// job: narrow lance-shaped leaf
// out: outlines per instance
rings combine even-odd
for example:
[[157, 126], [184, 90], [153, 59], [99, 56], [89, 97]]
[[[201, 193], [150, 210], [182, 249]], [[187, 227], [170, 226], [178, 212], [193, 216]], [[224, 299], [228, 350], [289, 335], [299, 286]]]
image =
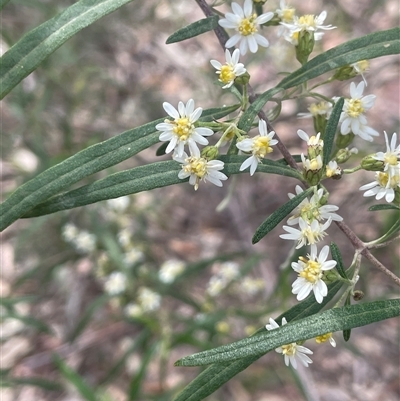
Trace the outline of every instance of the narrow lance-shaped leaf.
[[[216, 363], [206, 369], [187, 386], [182, 391], [173, 401], [200, 401], [214, 392], [229, 380], [252, 364], [264, 354], [254, 356], [246, 357], [236, 361], [223, 363]], [[274, 320], [280, 325], [284, 316], [288, 322], [306, 317], [312, 315], [321, 311], [336, 294], [342, 286], [342, 282], [336, 282], [328, 286], [328, 294], [323, 300], [321, 304], [316, 302], [314, 296], [310, 295], [307, 298], [279, 316]], [[265, 328], [261, 328], [253, 335], [257, 335], [265, 330]]]
[[329, 163], [335, 137], [341, 113], [343, 108], [344, 100], [342, 97], [336, 103], [333, 109], [330, 117], [326, 126], [325, 135], [323, 139], [324, 143], [323, 150], [323, 165], [324, 167]]
[[202, 19], [191, 24], [185, 27], [180, 29], [172, 35], [167, 38], [166, 44], [170, 44], [182, 41], [202, 34], [209, 31], [213, 30], [218, 27], [218, 23], [219, 17], [216, 15], [210, 17]]
[[371, 211], [389, 210], [399, 210], [400, 208], [397, 206], [393, 204], [377, 204], [379, 205], [374, 205], [369, 207], [368, 210]]
[[[81, 151], [64, 161], [48, 169], [18, 188], [7, 200], [0, 205], [0, 230], [3, 230], [34, 207], [64, 189], [90, 175], [119, 163], [129, 158], [159, 141], [159, 132], [156, 132], [155, 126], [164, 119], [160, 119], [128, 131], [102, 142], [89, 147]], [[238, 108], [238, 104], [227, 107], [204, 110], [200, 121], [210, 121], [224, 117]]]
[[21, 80], [27, 76], [38, 67], [40, 63], [77, 32], [88, 26], [97, 20], [126, 4], [133, 0], [80, 0], [56, 16], [42, 24], [25, 35], [2, 56], [0, 66], [0, 100], [15, 87]]
[[252, 242], [254, 244], [258, 242], [274, 228], [286, 217], [311, 193], [313, 189], [309, 188], [291, 199], [270, 215], [257, 229], [253, 237]]
[[289, 75], [276, 85], [276, 87], [265, 92], [259, 96], [242, 116], [238, 124], [239, 128], [247, 132], [250, 128], [256, 116], [266, 103], [269, 100], [278, 92], [284, 90], [294, 87], [319, 76], [334, 69], [365, 59], [371, 59], [387, 55], [400, 54], [400, 28], [397, 27], [389, 30], [377, 32], [349, 41], [325, 52], [317, 56]]
[[[182, 180], [177, 176], [180, 169], [180, 164], [172, 160], [155, 163], [112, 174], [95, 182], [65, 193], [57, 195], [38, 205], [22, 217], [35, 217], [90, 204], [101, 201], [170, 185], [186, 182], [188, 179]], [[269, 161], [264, 165], [263, 163], [258, 170], [273, 174], [278, 174], [298, 178], [298, 174], [295, 170], [274, 161]], [[221, 160], [225, 162], [225, 173], [228, 175], [242, 173], [239, 169], [241, 164], [245, 158], [244, 156], [221, 156]]]
[[330, 249], [332, 256], [333, 260], [337, 261], [336, 268], [341, 277], [345, 278], [343, 279], [348, 279], [347, 275], [344, 268], [342, 257], [340, 251], [338, 247], [333, 241], [330, 245]]
[[390, 300], [379, 301], [336, 308], [292, 322], [277, 329], [262, 333], [256, 336], [248, 338], [210, 350], [202, 352], [180, 359], [175, 365], [180, 366], [200, 366], [218, 362], [223, 363], [236, 360], [247, 357], [264, 354], [282, 345], [305, 340], [312, 338], [331, 332], [335, 332], [359, 327], [400, 315], [400, 299], [392, 299]]
[[57, 367], [66, 380], [73, 385], [83, 398], [88, 401], [97, 401], [97, 397], [94, 389], [91, 388], [76, 371], [69, 367], [58, 355], [54, 355], [53, 359]]

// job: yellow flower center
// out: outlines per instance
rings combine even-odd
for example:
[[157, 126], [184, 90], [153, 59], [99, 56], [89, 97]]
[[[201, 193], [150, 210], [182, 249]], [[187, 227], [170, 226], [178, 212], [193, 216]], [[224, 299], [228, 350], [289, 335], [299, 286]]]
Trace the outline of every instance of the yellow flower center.
[[314, 170], [319, 170], [321, 167], [319, 160], [320, 159], [314, 158], [310, 160], [310, 170], [316, 171]]
[[382, 187], [386, 187], [387, 183], [388, 183], [389, 177], [388, 173], [382, 172], [378, 172], [377, 176], [377, 180], [380, 186]]
[[312, 103], [308, 109], [313, 116], [323, 115], [327, 114], [329, 107], [329, 103], [325, 102], [322, 102], [318, 103]]
[[318, 205], [316, 206], [311, 204], [311, 203], [307, 203], [301, 208], [300, 212], [300, 216], [306, 221], [320, 220], [320, 213]]
[[368, 70], [370, 64], [368, 60], [361, 60], [356, 63], [358, 70], [359, 73], [362, 73]]
[[203, 158], [191, 157], [187, 159], [188, 164], [183, 167], [184, 171], [191, 174], [194, 174], [201, 179], [207, 172], [207, 161]]
[[355, 118], [357, 117], [364, 112], [364, 107], [363, 109], [362, 103], [360, 99], [349, 99], [348, 102], [348, 108], [347, 112], [350, 117]]
[[274, 150], [269, 146], [270, 142], [270, 138], [263, 136], [258, 136], [254, 138], [254, 140], [252, 148], [253, 154], [260, 158], [264, 158], [266, 154], [270, 153]]
[[317, 281], [322, 277], [321, 267], [320, 263], [316, 261], [308, 260], [305, 267], [303, 271], [299, 273], [299, 276], [314, 284]]
[[233, 70], [232, 66], [228, 65], [223, 65], [221, 68], [221, 72], [219, 78], [222, 83], [227, 84], [234, 80], [236, 76]]
[[288, 23], [292, 21], [294, 16], [295, 10], [294, 8], [288, 8], [283, 10], [281, 18], [282, 21]]
[[256, 33], [257, 29], [255, 21], [258, 15], [254, 14], [251, 17], [247, 18], [243, 18], [238, 28], [241, 35], [246, 36], [252, 35]]
[[304, 15], [299, 18], [299, 25], [303, 25], [309, 27], [315, 27], [315, 20], [314, 15]]
[[187, 117], [181, 117], [172, 122], [176, 126], [173, 128], [173, 132], [178, 135], [178, 136], [181, 141], [186, 141], [194, 130], [194, 126]]
[[390, 165], [395, 166], [396, 166], [398, 162], [396, 154], [389, 152], [385, 154], [384, 158], [384, 162]]
[[326, 334], [319, 336], [316, 337], [316, 341], [318, 344], [323, 343], [327, 341], [332, 337], [332, 333], [326, 333]]
[[291, 343], [293, 344], [283, 345], [282, 347], [282, 351], [283, 355], [293, 356], [296, 352], [296, 343]]

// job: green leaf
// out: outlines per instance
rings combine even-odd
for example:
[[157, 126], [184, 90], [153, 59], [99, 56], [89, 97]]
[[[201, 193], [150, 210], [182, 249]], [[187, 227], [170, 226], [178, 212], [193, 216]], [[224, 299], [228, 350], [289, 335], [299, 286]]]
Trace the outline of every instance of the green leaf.
[[400, 53], [400, 28], [397, 27], [389, 30], [376, 32], [347, 42], [329, 50], [317, 56], [305, 64], [300, 68], [286, 77], [273, 88], [265, 92], [259, 96], [242, 116], [239, 122], [238, 127], [246, 132], [248, 132], [256, 116], [265, 104], [269, 100], [276, 94], [281, 91], [294, 87], [339, 67], [365, 59], [372, 59], [378, 57]]
[[371, 211], [390, 210], [399, 210], [400, 208], [393, 204], [380, 204], [376, 205], [370, 206], [368, 210]]
[[0, 66], [0, 99], [10, 92], [21, 80], [27, 76], [38, 67], [40, 63], [77, 32], [88, 26], [97, 20], [126, 4], [133, 0], [80, 0], [57, 15], [29, 32], [25, 35], [2, 56]]
[[63, 389], [61, 384], [52, 380], [48, 380], [40, 377], [7, 377], [7, 379], [10, 383], [11, 387], [18, 386], [34, 386], [39, 387], [47, 391], [62, 391]]
[[337, 261], [336, 268], [341, 277], [348, 280], [348, 278], [344, 268], [343, 262], [342, 258], [341, 253], [338, 247], [335, 243], [331, 242], [330, 246], [330, 250], [332, 255], [333, 260]]
[[53, 361], [64, 377], [67, 381], [71, 383], [85, 400], [90, 401], [98, 401], [96, 395], [95, 390], [90, 387], [78, 373], [67, 365], [56, 353], [53, 357]]
[[[264, 159], [259, 163], [256, 171], [266, 173], [280, 175], [297, 179], [302, 180], [302, 175], [296, 170], [280, 162], [267, 159]], [[230, 155], [222, 155], [218, 158], [225, 163], [224, 169], [224, 173], [228, 175], [237, 174], [243, 174], [241, 173], [249, 174], [248, 170], [244, 171], [240, 171], [240, 167], [244, 160], [248, 159], [248, 156], [241, 156], [232, 154]]]
[[209, 31], [213, 30], [218, 27], [218, 22], [219, 18], [217, 15], [213, 15], [213, 16], [199, 20], [185, 27], [180, 29], [172, 35], [167, 38], [166, 44], [170, 44], [182, 41], [199, 35]]
[[[216, 363], [206, 369], [187, 386], [182, 391], [173, 401], [200, 401], [211, 394], [236, 375], [245, 369], [258, 359], [264, 355], [262, 354], [253, 356], [246, 357], [237, 361], [224, 363]], [[314, 296], [309, 296], [303, 301], [299, 303], [274, 320], [280, 325], [284, 316], [288, 322], [318, 313], [336, 294], [342, 286], [342, 283], [338, 282], [332, 284], [328, 285], [328, 295], [324, 298], [322, 303], [318, 304], [315, 300]], [[265, 331], [264, 327], [258, 330], [253, 336], [257, 335]]]
[[[187, 179], [183, 180], [178, 177], [178, 172], [181, 168], [179, 163], [170, 160], [137, 167], [126, 171], [115, 173], [97, 181], [74, 190], [52, 197], [47, 201], [40, 204], [27, 213], [22, 217], [35, 217], [90, 204], [100, 201], [119, 197], [157, 188], [180, 183], [187, 182]], [[266, 160], [259, 167], [259, 171], [299, 178], [297, 171], [274, 161]], [[242, 156], [221, 156], [221, 160], [225, 161], [226, 163], [224, 172], [228, 175], [242, 173], [239, 169], [241, 164], [247, 157]]]
[[[48, 169], [18, 188], [0, 207], [0, 230], [3, 230], [34, 207], [64, 189], [90, 175], [119, 163], [129, 158], [159, 141], [159, 134], [154, 127], [165, 119], [160, 119], [125, 132], [107, 140], [89, 147], [81, 151], [64, 161]], [[204, 110], [200, 121], [210, 121], [224, 117], [237, 109], [238, 105]]]
[[313, 191], [313, 188], [309, 188], [298, 195], [297, 195], [291, 199], [286, 203], [279, 208], [268, 217], [257, 229], [252, 239], [252, 243], [254, 244], [258, 242], [274, 228], [287, 216]]
[[175, 363], [176, 366], [200, 366], [218, 362], [223, 363], [237, 360], [242, 358], [264, 354], [282, 345], [305, 340], [319, 336], [327, 333], [345, 330], [366, 325], [400, 315], [400, 299], [392, 299], [390, 300], [379, 301], [336, 308], [298, 320], [274, 330], [265, 332], [256, 336], [248, 338], [210, 350], [194, 354], [183, 358]]
[[[349, 341], [351, 334], [351, 329], [346, 329], [344, 330], [343, 331], [343, 336], [345, 342]], [[351, 305], [351, 295], [349, 292], [348, 294], [345, 301], [345, 306], [347, 306]]]
[[324, 167], [329, 163], [332, 152], [333, 144], [337, 129], [337, 128], [343, 107], [344, 102], [344, 98], [340, 98], [336, 103], [333, 109], [330, 117], [327, 124], [324, 137], [323, 139], [324, 143], [323, 150], [323, 165]]

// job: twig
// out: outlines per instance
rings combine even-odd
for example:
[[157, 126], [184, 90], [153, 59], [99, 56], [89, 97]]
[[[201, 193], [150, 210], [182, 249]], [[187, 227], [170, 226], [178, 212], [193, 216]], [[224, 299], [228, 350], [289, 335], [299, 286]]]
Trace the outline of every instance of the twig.
[[360, 253], [369, 260], [374, 266], [380, 270], [386, 275], [392, 279], [399, 287], [400, 285], [400, 278], [398, 277], [384, 266], [380, 261], [375, 258], [367, 248], [366, 248]]
[[[224, 29], [222, 27], [218, 26], [218, 27], [214, 29], [214, 31], [221, 46], [225, 51], [225, 45], [227, 41], [229, 38], [226, 33]], [[210, 17], [214, 15], [214, 13], [208, 4], [203, 0], [195, 0], [198, 5], [201, 9], [202, 10], [206, 17]]]

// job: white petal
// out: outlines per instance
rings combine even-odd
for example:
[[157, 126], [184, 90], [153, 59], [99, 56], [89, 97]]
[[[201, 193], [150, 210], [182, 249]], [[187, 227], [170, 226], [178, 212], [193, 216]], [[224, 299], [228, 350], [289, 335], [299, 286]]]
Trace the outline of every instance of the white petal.
[[164, 102], [163, 105], [164, 110], [172, 117], [175, 119], [179, 118], [180, 117], [178, 112], [170, 103], [166, 102]]
[[239, 34], [236, 34], [233, 36], [226, 42], [225, 47], [228, 48], [234, 47], [242, 38], [243, 37]]
[[[195, 109], [197, 110], [193, 113], [194, 108], [194, 101], [193, 99], [189, 99], [186, 105], [185, 112], [185, 114], [186, 116], [190, 116], [190, 120], [191, 122], [195, 122], [198, 118], [198, 116], [195, 120], [194, 117], [199, 113], [198, 110], [200, 109], [200, 116], [202, 112], [202, 110], [201, 108]], [[193, 114], [193, 118], [192, 115], [192, 113]]]
[[258, 44], [259, 45], [263, 47], [269, 47], [269, 41], [264, 37], [259, 34], [255, 34], [254, 36], [256, 41]]
[[[242, 18], [246, 17], [245, 16], [244, 10], [242, 8], [238, 3], [234, 2], [231, 4], [232, 10], [234, 13]], [[246, 2], [245, 5], [244, 7], [246, 7]]]

